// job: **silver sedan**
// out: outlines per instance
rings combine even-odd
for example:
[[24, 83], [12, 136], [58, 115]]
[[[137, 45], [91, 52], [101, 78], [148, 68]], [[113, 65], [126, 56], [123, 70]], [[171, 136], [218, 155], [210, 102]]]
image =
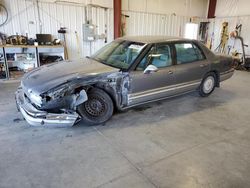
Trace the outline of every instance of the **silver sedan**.
[[208, 96], [214, 91], [215, 87], [219, 87], [221, 82], [231, 77], [234, 73], [233, 62], [231, 57], [216, 55], [200, 42], [193, 40], [189, 40], [178, 38], [159, 36], [142, 36], [138, 37], [130, 37], [120, 38], [107, 45], [90, 57], [86, 57], [82, 62], [60, 62], [53, 64], [40, 67], [26, 74], [21, 81], [21, 85], [16, 94], [17, 105], [24, 117], [31, 125], [56, 126], [71, 126], [82, 119], [91, 124], [100, 124], [110, 119], [115, 109], [122, 110], [135, 106], [175, 96], [197, 90], [202, 97]]

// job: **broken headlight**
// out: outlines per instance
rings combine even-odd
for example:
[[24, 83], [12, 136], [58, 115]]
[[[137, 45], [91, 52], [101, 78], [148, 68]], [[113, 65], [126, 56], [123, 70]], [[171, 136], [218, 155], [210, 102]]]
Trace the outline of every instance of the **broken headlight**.
[[29, 92], [29, 97], [30, 101], [36, 105], [41, 107], [42, 101], [42, 100], [41, 96], [34, 94], [31, 92], [30, 94]]
[[60, 98], [64, 97], [66, 92], [67, 92], [68, 86], [64, 86], [64, 87], [57, 88], [52, 90], [48, 92], [47, 91], [46, 99], [47, 101], [51, 99], [53, 100], [54, 99]]

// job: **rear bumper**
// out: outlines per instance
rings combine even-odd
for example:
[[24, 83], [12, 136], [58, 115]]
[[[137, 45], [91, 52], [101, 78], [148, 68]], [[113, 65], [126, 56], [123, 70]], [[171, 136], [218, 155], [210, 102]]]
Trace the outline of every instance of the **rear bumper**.
[[24, 94], [21, 88], [19, 88], [16, 93], [16, 102], [18, 110], [20, 111], [25, 119], [30, 125], [37, 126], [59, 127], [66, 127], [73, 126], [80, 117], [79, 116], [76, 112], [72, 113], [47, 113], [49, 112], [39, 110], [32, 105], [24, 95]]
[[229, 71], [224, 72], [220, 74], [220, 80], [221, 82], [226, 80], [232, 77], [234, 73], [234, 69], [230, 69]]

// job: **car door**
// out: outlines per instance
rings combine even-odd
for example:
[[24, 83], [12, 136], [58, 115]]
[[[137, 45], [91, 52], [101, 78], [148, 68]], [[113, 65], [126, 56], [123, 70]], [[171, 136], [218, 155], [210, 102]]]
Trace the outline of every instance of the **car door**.
[[[143, 58], [135, 69], [135, 70], [130, 72], [131, 84], [131, 92], [128, 97], [129, 101], [129, 106], [147, 102], [155, 100], [172, 95], [174, 92], [173, 88], [175, 83], [175, 72], [173, 64], [173, 51], [172, 47], [168, 44], [157, 44], [152, 46], [148, 53]], [[157, 71], [150, 72], [148, 73], [144, 71], [149, 65], [153, 65], [153, 66], [157, 67]]]
[[176, 57], [175, 60], [176, 60], [175, 64], [176, 86], [176, 93], [181, 93], [197, 89], [200, 84], [204, 75], [208, 72], [210, 68], [209, 63], [205, 56], [203, 52], [199, 46], [191, 42], [178, 42], [174, 44], [174, 48]]

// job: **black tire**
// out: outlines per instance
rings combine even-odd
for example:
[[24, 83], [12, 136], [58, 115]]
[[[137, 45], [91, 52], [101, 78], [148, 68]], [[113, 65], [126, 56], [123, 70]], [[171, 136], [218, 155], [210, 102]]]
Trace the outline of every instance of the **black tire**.
[[240, 62], [236, 61], [235, 60], [233, 68], [237, 70], [238, 70], [240, 66]]
[[111, 118], [113, 114], [114, 108], [113, 102], [109, 95], [104, 91], [100, 89], [96, 88], [93, 89], [92, 89], [87, 93], [88, 97], [88, 100], [82, 104], [77, 107], [77, 109], [78, 113], [82, 116], [83, 120], [92, 125], [101, 124], [105, 122]]
[[206, 75], [202, 81], [199, 88], [199, 95], [202, 97], [206, 97], [210, 95], [214, 90], [216, 85], [217, 79], [215, 73], [212, 72], [207, 74]]
[[248, 72], [250, 71], [250, 67], [245, 67]]

